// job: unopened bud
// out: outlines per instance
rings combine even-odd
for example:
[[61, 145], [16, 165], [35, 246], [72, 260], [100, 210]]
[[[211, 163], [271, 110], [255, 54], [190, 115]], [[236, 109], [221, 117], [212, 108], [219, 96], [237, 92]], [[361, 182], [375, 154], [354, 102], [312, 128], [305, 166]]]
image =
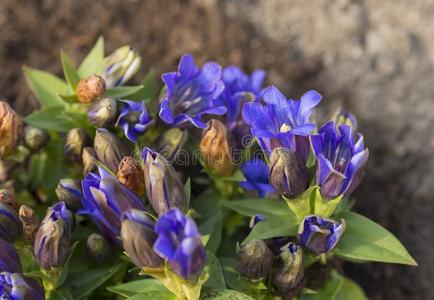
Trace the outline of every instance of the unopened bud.
[[356, 117], [351, 113], [342, 108], [341, 108], [336, 111], [334, 118], [336, 126], [337, 127], [342, 124], [347, 125], [352, 128], [353, 133], [357, 133], [358, 123]]
[[27, 126], [25, 129], [24, 139], [24, 143], [27, 148], [33, 152], [37, 152], [43, 148], [49, 141], [50, 137], [47, 131], [46, 130], [30, 126]]
[[273, 266], [274, 257], [272, 252], [264, 241], [260, 240], [253, 240], [248, 243], [242, 246], [237, 256], [237, 268], [241, 275], [251, 280], [259, 280], [267, 277], [271, 271]]
[[78, 128], [74, 128], [69, 131], [67, 135], [64, 150], [66, 157], [72, 161], [77, 161], [75, 162], [79, 162], [82, 156], [82, 152], [83, 148], [89, 145], [90, 143], [88, 136], [84, 129]]
[[277, 269], [275, 273], [273, 273], [273, 285], [277, 290], [280, 295], [286, 299], [291, 299], [299, 293], [302, 287], [302, 282], [304, 274], [303, 267], [303, 257], [301, 248], [295, 244], [291, 242], [282, 247], [281, 250], [278, 261]]
[[0, 189], [0, 203], [7, 205], [8, 205], [14, 209], [14, 210], [18, 211], [19, 207], [19, 205], [16, 200], [14, 193], [14, 192], [8, 189]]
[[122, 85], [127, 81], [137, 72], [139, 68], [141, 63], [141, 59], [139, 55], [132, 47], [128, 46], [124, 46], [119, 48], [110, 55], [106, 60], [106, 66], [104, 70], [104, 78], [106, 81], [108, 89], [109, 88]]
[[269, 180], [272, 185], [278, 193], [288, 198], [292, 198], [296, 197], [305, 191], [309, 182], [309, 172], [303, 159], [295, 153], [286, 148], [281, 147], [273, 149], [270, 159]]
[[0, 203], [0, 237], [9, 242], [12, 242], [19, 238], [22, 233], [22, 226], [17, 213], [11, 206], [4, 204]]
[[188, 130], [181, 130], [175, 127], [164, 132], [158, 145], [158, 152], [168, 160], [171, 161], [175, 158], [178, 151], [182, 148], [186, 141], [188, 136]]
[[91, 172], [93, 172], [97, 170], [97, 163], [96, 154], [93, 148], [91, 147], [85, 147], [82, 152], [83, 173], [85, 175], [86, 175]]
[[101, 98], [104, 94], [106, 90], [106, 84], [104, 78], [96, 75], [94, 75], [81, 79], [78, 84], [76, 90], [76, 94], [77, 98], [80, 103], [88, 104]]
[[94, 143], [94, 149], [97, 157], [99, 161], [103, 163], [113, 171], [116, 171], [123, 157], [128, 156], [129, 152], [127, 146], [115, 135], [106, 129], [102, 128], [98, 128], [96, 132]]
[[219, 176], [228, 176], [232, 174], [234, 170], [230, 149], [227, 136], [227, 129], [221, 122], [213, 119], [208, 122], [208, 127], [203, 132], [200, 144], [200, 149], [202, 160], [206, 167], [212, 172]]
[[5, 156], [11, 153], [19, 143], [22, 136], [23, 126], [22, 120], [16, 113], [9, 105], [9, 104], [3, 101], [0, 101], [0, 157]]
[[[0, 238], [0, 273], [2, 272], [21, 273], [22, 271], [20, 260], [20, 258], [16, 250], [13, 245]], [[4, 296], [3, 292], [0, 296]], [[0, 286], [0, 290], [1, 292], [1, 288]], [[2, 298], [5, 299], [7, 298]]]
[[86, 249], [90, 256], [94, 259], [99, 263], [101, 263], [107, 261], [110, 257], [112, 252], [111, 250], [112, 246], [102, 235], [95, 233], [94, 233], [90, 235], [89, 236], [86, 243]]
[[115, 100], [110, 98], [104, 98], [95, 102], [89, 107], [87, 115], [90, 123], [94, 126], [98, 128], [106, 128], [112, 126], [116, 122], [118, 115], [118, 110], [117, 105]]
[[64, 201], [68, 209], [74, 211], [78, 210], [81, 206], [82, 191], [80, 181], [73, 179], [65, 178], [60, 180], [57, 187], [55, 191], [59, 201]]
[[22, 224], [23, 228], [24, 237], [27, 241], [33, 245], [37, 231], [39, 230], [40, 225], [40, 221], [33, 209], [28, 206], [24, 205], [22, 205], [19, 210], [19, 218]]
[[117, 175], [119, 181], [139, 196], [143, 195], [145, 191], [144, 174], [143, 170], [139, 163], [135, 161], [131, 156], [124, 157], [119, 165]]

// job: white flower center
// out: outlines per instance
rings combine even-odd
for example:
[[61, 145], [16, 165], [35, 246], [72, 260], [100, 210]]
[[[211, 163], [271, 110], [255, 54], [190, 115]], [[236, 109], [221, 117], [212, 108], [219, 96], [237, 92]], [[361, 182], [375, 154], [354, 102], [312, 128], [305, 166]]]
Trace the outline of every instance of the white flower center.
[[289, 131], [293, 128], [285, 123], [280, 127], [280, 133], [284, 133]]

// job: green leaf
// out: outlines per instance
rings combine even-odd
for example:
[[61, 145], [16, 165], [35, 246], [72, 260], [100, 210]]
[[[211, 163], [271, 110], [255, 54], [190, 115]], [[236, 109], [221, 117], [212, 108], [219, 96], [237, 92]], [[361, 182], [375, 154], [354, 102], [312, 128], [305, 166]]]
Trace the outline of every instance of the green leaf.
[[59, 106], [63, 106], [66, 104], [58, 94], [66, 94], [68, 91], [68, 86], [65, 81], [47, 72], [34, 69], [24, 66], [23, 70], [27, 83], [39, 101], [42, 107]]
[[135, 295], [127, 298], [127, 300], [147, 300], [151, 299], [166, 300], [176, 300], [176, 296], [173, 294], [167, 291], [168, 292], [158, 291], [152, 291], [150, 292], [149, 292], [138, 294]]
[[32, 125], [36, 127], [55, 131], [66, 132], [73, 128], [78, 127], [78, 124], [71, 120], [72, 119], [65, 118], [63, 106], [52, 106], [36, 111], [24, 118], [24, 120], [27, 124]]
[[148, 103], [155, 97], [156, 93], [156, 76], [155, 71], [154, 69], [150, 69], [147, 73], [145, 77], [141, 82], [142, 88], [134, 94], [131, 98], [133, 100], [139, 101], [143, 100], [147, 100], [149, 102]]
[[187, 201], [189, 203], [191, 199], [191, 183], [190, 176], [185, 183], [184, 185], [184, 189]]
[[238, 291], [225, 289], [209, 289], [203, 291], [201, 296], [200, 299], [203, 300], [213, 299], [216, 300], [251, 300], [255, 299], [245, 294]]
[[416, 266], [416, 262], [397, 238], [385, 228], [363, 216], [352, 212], [346, 212], [337, 216], [346, 220], [347, 226], [346, 230], [334, 252], [338, 256], [344, 259], [367, 261], [373, 261], [411, 265]]
[[348, 278], [344, 277], [343, 282], [340, 288], [335, 297], [335, 300], [345, 300], [349, 299], [354, 300], [368, 300], [368, 299], [364, 292], [357, 283]]
[[332, 271], [331, 276], [331, 278], [325, 283], [324, 287], [318, 292], [319, 300], [332, 300], [336, 299], [336, 295], [337, 295], [343, 283], [343, 278], [340, 274], [335, 271]]
[[205, 219], [205, 222], [199, 225], [199, 231], [204, 235], [209, 235], [209, 240], [206, 245], [206, 249], [214, 253], [216, 252], [220, 244], [222, 233], [222, 214], [221, 210], [218, 206], [214, 214], [210, 217]]
[[265, 221], [258, 222], [253, 228], [250, 233], [243, 242], [243, 245], [253, 240], [262, 240], [277, 237], [281, 237], [296, 236], [298, 224], [293, 214], [289, 214], [286, 216], [281, 216], [265, 217]]
[[249, 217], [254, 216], [258, 214], [263, 214], [267, 216], [287, 216], [294, 217], [292, 211], [288, 207], [284, 200], [266, 199], [259, 198], [255, 199], [234, 200], [226, 201], [223, 204], [230, 209], [235, 211], [241, 214]]
[[221, 260], [222, 268], [225, 279], [227, 286], [231, 288], [239, 291], [243, 291], [247, 290], [251, 287], [251, 283], [246, 279], [242, 277], [241, 276], [237, 270], [235, 270], [236, 260], [235, 258], [231, 257], [223, 257], [219, 259]]
[[65, 78], [67, 82], [70, 86], [71, 87], [71, 91], [75, 91], [75, 90], [80, 79], [80, 78], [77, 72], [70, 59], [65, 52], [61, 51], [61, 58], [62, 66]]
[[207, 251], [207, 265], [209, 276], [208, 280], [207, 281], [204, 285], [206, 287], [218, 289], [225, 289], [226, 287], [225, 281], [221, 265], [218, 259], [214, 254], [209, 251]]
[[76, 95], [75, 93], [73, 94], [59, 94], [59, 95], [65, 102], [70, 103], [78, 103], [78, 100]]
[[92, 75], [101, 75], [103, 71], [104, 65], [104, 41], [103, 37], [99, 37], [96, 43], [92, 49], [86, 57], [82, 62], [78, 69], [78, 73], [81, 78], [86, 77]]
[[85, 272], [81, 272], [69, 275], [64, 287], [70, 291], [74, 299], [78, 300], [83, 298], [87, 296], [113, 276], [120, 268], [121, 264], [108, 268], [101, 268], [88, 270]]
[[157, 291], [162, 292], [168, 291], [164, 285], [160, 281], [153, 279], [143, 279], [121, 284], [116, 286], [106, 288], [111, 292], [121, 295], [125, 297], [130, 297], [135, 295], [140, 294]]
[[139, 86], [126, 86], [114, 87], [106, 91], [105, 96], [108, 97], [116, 98], [117, 99], [129, 96], [135, 93], [141, 89], [142, 87], [142, 85], [137, 85]]

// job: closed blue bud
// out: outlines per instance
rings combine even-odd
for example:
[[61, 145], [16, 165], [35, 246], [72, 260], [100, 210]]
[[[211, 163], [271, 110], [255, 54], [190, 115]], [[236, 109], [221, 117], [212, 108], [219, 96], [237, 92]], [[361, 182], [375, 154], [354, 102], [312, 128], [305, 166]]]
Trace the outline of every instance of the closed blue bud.
[[103, 78], [105, 79], [107, 88], [111, 88], [117, 86], [121, 86], [131, 78], [137, 72], [140, 67], [141, 63], [141, 58], [135, 49], [129, 46], [122, 46], [113, 52], [110, 56], [106, 58], [105, 67], [103, 74]]
[[248, 243], [241, 246], [239, 253], [237, 255], [237, 270], [245, 277], [251, 280], [256, 280], [265, 279], [271, 271], [273, 267], [274, 256], [272, 252], [264, 241], [260, 240], [253, 240]]
[[316, 182], [321, 187], [321, 193], [325, 199], [333, 199], [341, 195], [348, 196], [359, 184], [364, 174], [364, 170], [369, 156], [369, 150], [364, 147], [363, 137], [360, 133], [356, 142], [351, 129], [348, 125], [339, 125], [337, 130], [334, 122], [330, 121], [320, 128], [318, 134], [310, 136], [313, 152], [317, 160]]
[[146, 103], [144, 100], [140, 102], [128, 100], [118, 100], [123, 105], [120, 111], [118, 119], [116, 125], [121, 128], [124, 132], [125, 136], [132, 142], [136, 142], [138, 137], [144, 134], [154, 123], [150, 116], [146, 107]]
[[121, 230], [121, 237], [124, 250], [134, 264], [141, 268], [159, 268], [163, 266], [163, 261], [153, 249], [153, 246], [157, 238], [157, 235], [154, 230], [154, 224], [145, 212], [133, 209], [125, 213], [124, 212]]
[[314, 215], [311, 215], [304, 218], [304, 220], [300, 224], [298, 232], [298, 239], [300, 244], [307, 249], [317, 255], [329, 252], [334, 249], [340, 240], [345, 230], [345, 221], [342, 219], [340, 224], [333, 220]]
[[81, 207], [81, 200], [83, 196], [81, 188], [80, 181], [75, 179], [64, 178], [60, 180], [57, 187], [55, 191], [59, 201], [64, 201], [68, 209], [75, 211]]
[[73, 226], [73, 217], [70, 211], [66, 207], [65, 202], [59, 202], [48, 209], [47, 213], [43, 220], [35, 238], [34, 249], [35, 258], [42, 269], [49, 270], [52, 268], [58, 268], [62, 267], [70, 252], [70, 244]]
[[22, 226], [17, 213], [12, 207], [6, 204], [0, 203], [0, 237], [9, 242], [13, 242], [14, 241], [21, 236], [22, 232]]
[[241, 187], [247, 190], [253, 190], [258, 193], [259, 197], [264, 198], [267, 194], [275, 191], [272, 185], [270, 184], [268, 175], [269, 171], [269, 168], [267, 164], [261, 160], [257, 159], [253, 159], [245, 162], [241, 166], [241, 170], [246, 180], [239, 183]]
[[44, 290], [36, 280], [26, 277], [19, 273], [1, 272], [0, 275], [0, 299], [21, 300], [45, 300]]
[[148, 148], [144, 148], [142, 152], [142, 158], [144, 162], [144, 169], [145, 187], [149, 202], [154, 210], [158, 215], [162, 215], [175, 206], [183, 211], [186, 211], [188, 204], [183, 183], [173, 167], [162, 155]]
[[19, 273], [21, 272], [21, 265], [19, 256], [13, 245], [0, 238], [0, 272], [4, 272]]
[[159, 218], [155, 225], [155, 232], [159, 235], [154, 245], [154, 250], [162, 257], [168, 261], [174, 272], [188, 281], [195, 282], [202, 272], [206, 262], [206, 252], [201, 240], [201, 236], [194, 221], [190, 218], [185, 216], [179, 209], [173, 208]]
[[127, 211], [132, 208], [145, 210], [145, 206], [141, 199], [133, 192], [123, 185], [119, 181], [116, 177], [111, 175], [103, 168], [99, 168], [99, 174], [89, 173], [82, 182], [83, 195], [82, 202], [83, 209], [80, 213], [89, 215], [93, 220], [105, 237], [107, 237], [112, 243], [120, 244], [119, 238], [121, 226], [121, 219], [122, 213]]
[[353, 132], [357, 132], [358, 124], [356, 117], [351, 113], [342, 108], [341, 108], [335, 113], [334, 120], [337, 126], [343, 124], [351, 127]]
[[188, 54], [184, 54], [180, 60], [177, 72], [166, 73], [162, 75], [165, 86], [165, 93], [160, 100], [160, 108], [159, 115], [163, 122], [173, 126], [180, 126], [181, 124], [190, 123], [194, 126], [200, 128], [206, 128], [206, 124], [202, 120], [203, 115], [222, 115], [226, 113], [226, 107], [222, 106], [217, 106], [215, 102], [224, 89], [224, 85], [221, 76], [222, 70], [221, 66], [214, 62], [208, 62], [199, 69], [195, 64], [192, 56]]

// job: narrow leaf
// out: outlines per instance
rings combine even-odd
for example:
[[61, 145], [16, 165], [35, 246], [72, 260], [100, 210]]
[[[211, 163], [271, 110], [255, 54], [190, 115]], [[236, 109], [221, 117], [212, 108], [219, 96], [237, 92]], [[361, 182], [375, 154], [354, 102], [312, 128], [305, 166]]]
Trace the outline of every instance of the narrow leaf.
[[127, 86], [115, 87], [107, 90], [105, 94], [106, 97], [119, 98], [127, 97], [128, 96], [132, 95], [141, 89], [143, 87], [140, 85], [136, 86]]
[[81, 78], [86, 77], [92, 75], [101, 75], [103, 71], [104, 63], [104, 41], [103, 37], [99, 37], [96, 43], [92, 49], [82, 62], [78, 69], [78, 73]]
[[298, 223], [293, 215], [289, 215], [284, 217], [280, 216], [276, 216], [267, 218], [267, 216], [265, 220], [258, 223], [254, 226], [250, 233], [247, 237], [242, 243], [245, 244], [253, 240], [260, 240], [272, 238], [277, 237], [284, 237], [295, 236], [297, 232]]
[[225, 289], [226, 287], [225, 281], [221, 265], [217, 257], [212, 253], [208, 251], [207, 252], [207, 266], [209, 274], [209, 278], [208, 281], [203, 285], [206, 287], [218, 289]]
[[63, 112], [64, 108], [61, 106], [53, 106], [36, 111], [24, 118], [24, 121], [28, 124], [36, 127], [45, 129], [58, 131], [65, 132], [77, 126], [74, 122], [64, 117]]
[[75, 91], [75, 90], [80, 79], [80, 78], [77, 72], [70, 59], [65, 52], [61, 51], [61, 60], [65, 79], [70, 86], [71, 87], [71, 91]]
[[262, 214], [272, 216], [287, 216], [294, 217], [293, 213], [288, 207], [285, 201], [281, 200], [267, 199], [258, 198], [256, 199], [251, 199], [237, 200], [225, 201], [224, 204], [227, 207], [243, 215], [251, 217], [258, 214]]
[[130, 297], [139, 294], [158, 291], [162, 292], [167, 291], [166, 287], [159, 281], [154, 279], [144, 279], [142, 280], [138, 280], [125, 283], [115, 286], [110, 287], [106, 288], [111, 292], [121, 295], [125, 297]]

